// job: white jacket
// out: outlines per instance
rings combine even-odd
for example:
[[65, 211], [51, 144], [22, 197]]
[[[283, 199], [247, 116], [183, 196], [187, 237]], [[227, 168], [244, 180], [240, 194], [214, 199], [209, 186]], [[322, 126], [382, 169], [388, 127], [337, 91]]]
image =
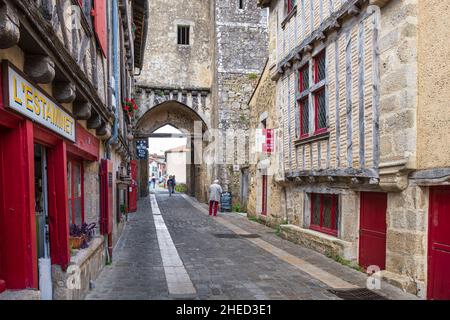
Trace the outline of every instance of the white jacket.
[[209, 189], [210, 195], [209, 201], [215, 201], [220, 202], [221, 196], [221, 194], [223, 191], [221, 186], [217, 184], [212, 184]]

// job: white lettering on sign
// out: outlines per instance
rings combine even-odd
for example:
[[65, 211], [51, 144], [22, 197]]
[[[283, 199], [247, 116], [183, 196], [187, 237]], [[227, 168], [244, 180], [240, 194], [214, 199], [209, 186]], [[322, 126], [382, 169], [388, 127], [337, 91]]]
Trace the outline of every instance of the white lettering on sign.
[[66, 112], [49, 97], [49, 96], [33, 85], [23, 77], [10, 66], [8, 66], [8, 79], [9, 101], [9, 108], [10, 108], [29, 118], [73, 142], [76, 140], [75, 129], [75, 119]]

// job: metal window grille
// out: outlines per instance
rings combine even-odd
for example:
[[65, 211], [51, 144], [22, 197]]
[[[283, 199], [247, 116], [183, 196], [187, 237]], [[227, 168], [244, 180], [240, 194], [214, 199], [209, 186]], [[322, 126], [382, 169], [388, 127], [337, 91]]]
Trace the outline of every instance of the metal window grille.
[[189, 45], [190, 43], [190, 26], [178, 26], [178, 44], [181, 45]]

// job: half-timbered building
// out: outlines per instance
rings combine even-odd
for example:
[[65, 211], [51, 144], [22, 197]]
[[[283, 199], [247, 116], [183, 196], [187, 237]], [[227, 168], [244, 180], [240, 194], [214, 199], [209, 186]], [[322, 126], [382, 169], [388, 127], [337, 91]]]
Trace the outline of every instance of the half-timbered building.
[[[269, 66], [272, 80], [276, 82], [276, 106], [279, 127], [273, 128], [280, 132], [277, 148], [280, 160], [274, 179], [282, 186], [286, 202], [280, 212], [264, 212], [268, 219], [287, 220], [287, 224], [281, 226], [282, 236], [307, 246], [332, 257], [340, 257], [354, 262], [369, 270], [380, 270], [383, 278], [419, 296], [433, 299], [450, 298], [450, 279], [448, 272], [450, 257], [450, 204], [449, 110], [444, 105], [444, 97], [448, 100], [448, 90], [442, 80], [448, 70], [444, 56], [448, 55], [445, 28], [437, 20], [447, 19], [449, 14], [440, 1], [364, 0], [258, 0], [260, 7], [269, 8]], [[270, 202], [262, 191], [258, 196]], [[270, 203], [256, 208], [271, 208]]]
[[[147, 25], [147, 0], [73, 0], [0, 0], [0, 57], [1, 63], [0, 98], [0, 293], [18, 298], [65, 299], [78, 299], [83, 297], [107, 260], [111, 259], [113, 247], [123, 227], [129, 196], [132, 125], [130, 113], [123, 110], [124, 101], [134, 97], [134, 73], [142, 67]], [[91, 225], [92, 231], [79, 249], [80, 228], [83, 224]]]

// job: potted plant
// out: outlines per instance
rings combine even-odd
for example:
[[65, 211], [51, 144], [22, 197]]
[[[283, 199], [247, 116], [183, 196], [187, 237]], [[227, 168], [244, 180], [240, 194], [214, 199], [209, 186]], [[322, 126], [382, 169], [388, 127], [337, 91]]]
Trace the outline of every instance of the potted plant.
[[88, 247], [88, 244], [91, 240], [93, 236], [95, 227], [96, 227], [96, 224], [94, 223], [89, 224], [83, 223], [82, 226], [75, 225], [75, 224], [71, 225], [70, 229], [70, 233], [69, 242], [72, 249], [84, 249]]
[[134, 99], [125, 99], [124, 103], [123, 104], [123, 109], [130, 118], [134, 116], [134, 114], [138, 109], [138, 107]]

